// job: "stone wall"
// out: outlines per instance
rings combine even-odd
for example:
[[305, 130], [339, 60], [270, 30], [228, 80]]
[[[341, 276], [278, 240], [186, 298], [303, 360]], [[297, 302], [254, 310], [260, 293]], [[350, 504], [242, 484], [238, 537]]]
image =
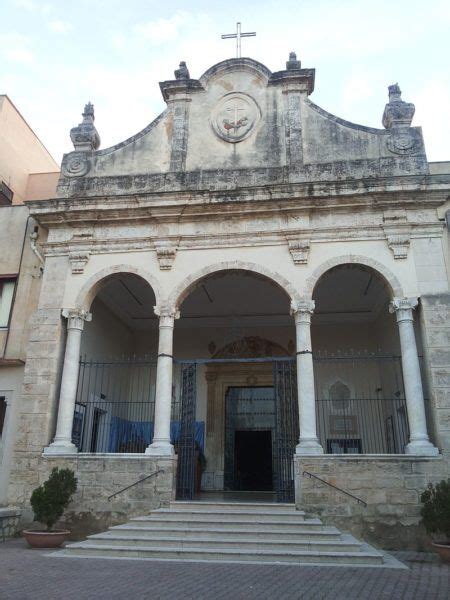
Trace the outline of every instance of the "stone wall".
[[450, 457], [450, 294], [425, 295], [421, 296], [421, 314], [422, 336], [429, 391], [431, 429], [436, 444], [444, 456]]
[[5, 540], [16, 536], [18, 532], [20, 518], [21, 514], [20, 510], [13, 508], [0, 508], [0, 542]]
[[[94, 454], [79, 454], [74, 456], [49, 456], [41, 457], [37, 466], [38, 483], [42, 484], [48, 477], [54, 467], [73, 469], [78, 480], [78, 489], [63, 518], [58, 525], [68, 527], [72, 532], [71, 539], [81, 539], [90, 534], [105, 531], [109, 526], [125, 522], [131, 517], [148, 514], [152, 509], [167, 505], [174, 497], [175, 491], [176, 457], [161, 458], [139, 454], [120, 454], [116, 455]], [[121, 493], [115, 498], [108, 500], [110, 495], [158, 470], [164, 471]], [[30, 525], [33, 517], [29, 504], [29, 495], [23, 506], [22, 528]]]
[[[386, 550], [405, 549], [421, 550], [427, 548], [428, 540], [425, 532], [420, 523], [420, 494], [430, 481], [439, 481], [448, 475], [449, 465], [443, 457], [421, 457], [402, 455], [358, 455], [325, 455], [321, 456], [295, 456], [296, 506], [310, 514], [319, 516], [323, 521], [336, 526]], [[346, 495], [318, 481], [303, 475], [305, 470], [365, 501], [367, 508]]]

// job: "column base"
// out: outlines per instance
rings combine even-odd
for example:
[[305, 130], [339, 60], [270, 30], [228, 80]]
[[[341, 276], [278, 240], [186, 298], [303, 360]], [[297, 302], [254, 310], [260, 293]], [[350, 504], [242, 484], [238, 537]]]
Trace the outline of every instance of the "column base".
[[155, 441], [146, 448], [145, 453], [146, 455], [169, 456], [174, 456], [175, 454], [174, 446], [169, 442]]
[[324, 451], [317, 438], [316, 439], [306, 440], [300, 440], [299, 444], [296, 446], [296, 450], [295, 455], [314, 455], [323, 454]]
[[74, 444], [70, 442], [59, 441], [55, 441], [48, 446], [44, 448], [43, 453], [45, 455], [53, 455], [74, 454], [78, 454], [78, 448]]
[[415, 441], [412, 441], [406, 445], [405, 450], [405, 454], [413, 455], [430, 456], [435, 456], [439, 455], [439, 449], [430, 442], [425, 440], [419, 440]]

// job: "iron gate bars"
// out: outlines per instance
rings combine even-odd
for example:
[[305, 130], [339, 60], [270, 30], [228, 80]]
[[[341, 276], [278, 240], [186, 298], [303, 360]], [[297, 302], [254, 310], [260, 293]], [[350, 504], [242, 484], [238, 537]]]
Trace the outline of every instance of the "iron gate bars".
[[299, 419], [297, 393], [297, 386], [296, 365], [294, 360], [273, 362], [273, 376], [275, 395], [276, 421], [276, 442], [275, 446], [276, 458], [276, 488], [277, 502], [294, 502], [295, 498], [294, 477], [294, 466], [293, 461], [296, 445], [299, 439]]
[[181, 418], [180, 435], [179, 440], [175, 442], [176, 451], [178, 455], [177, 478], [177, 482], [176, 495], [178, 500], [193, 500], [195, 492], [195, 469], [196, 465], [195, 446], [196, 393], [196, 364], [192, 363], [182, 366], [181, 377]]

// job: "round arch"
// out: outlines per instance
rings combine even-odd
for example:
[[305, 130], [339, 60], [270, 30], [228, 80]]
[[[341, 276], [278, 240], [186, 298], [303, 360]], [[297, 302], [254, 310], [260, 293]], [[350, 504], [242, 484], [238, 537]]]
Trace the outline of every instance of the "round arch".
[[203, 268], [188, 276], [174, 288], [169, 297], [169, 305], [178, 311], [182, 303], [198, 284], [198, 283], [209, 275], [223, 271], [244, 271], [264, 276], [278, 286], [288, 297], [293, 302], [300, 302], [300, 297], [297, 291], [287, 279], [280, 275], [258, 264], [241, 261], [232, 261], [228, 262], [217, 263]]
[[307, 279], [305, 283], [305, 297], [312, 299], [313, 293], [316, 286], [321, 277], [328, 271], [333, 268], [341, 265], [350, 264], [358, 264], [369, 267], [377, 273], [384, 281], [388, 287], [391, 298], [398, 297], [403, 298], [404, 294], [403, 289], [397, 277], [388, 269], [382, 264], [372, 258], [360, 255], [343, 255], [329, 260], [318, 266]]
[[150, 286], [154, 293], [157, 306], [161, 304], [162, 296], [161, 287], [157, 279], [152, 275], [142, 268], [126, 264], [120, 264], [102, 269], [93, 275], [86, 281], [81, 289], [78, 293], [75, 306], [85, 310], [89, 310], [94, 299], [100, 290], [107, 282], [110, 277], [116, 274], [125, 273], [137, 275], [146, 281]]

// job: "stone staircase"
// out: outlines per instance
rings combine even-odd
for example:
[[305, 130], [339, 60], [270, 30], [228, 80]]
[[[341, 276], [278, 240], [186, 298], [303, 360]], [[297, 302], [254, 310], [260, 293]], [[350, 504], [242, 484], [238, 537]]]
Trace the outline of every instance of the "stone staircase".
[[164, 508], [153, 511], [147, 516], [133, 518], [128, 523], [110, 528], [107, 532], [90, 536], [84, 542], [72, 543], [56, 554], [60, 556], [131, 558], [143, 559], [209, 561], [299, 564], [337, 564], [357, 566], [383, 566], [384, 554], [331, 526], [326, 526], [318, 519], [306, 518], [304, 512], [296, 510], [293, 504], [274, 504], [255, 502], [175, 502], [171, 503], [169, 508]]

